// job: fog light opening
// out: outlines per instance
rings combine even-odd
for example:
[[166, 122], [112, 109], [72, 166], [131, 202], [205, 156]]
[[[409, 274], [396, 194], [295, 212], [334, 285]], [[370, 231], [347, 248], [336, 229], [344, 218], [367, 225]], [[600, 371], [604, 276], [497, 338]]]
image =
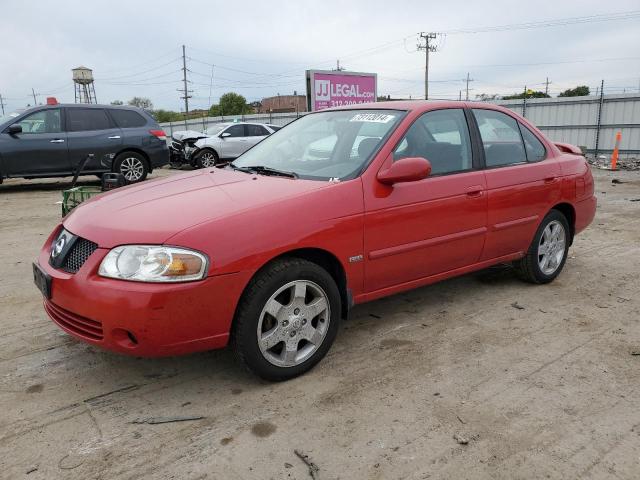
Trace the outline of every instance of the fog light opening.
[[139, 344], [135, 336], [129, 331], [127, 331], [127, 335], [130, 341], [135, 345]]
[[132, 349], [138, 346], [138, 341], [135, 335], [131, 332], [125, 329], [117, 328], [112, 331], [112, 335], [113, 339], [116, 343], [122, 347]]

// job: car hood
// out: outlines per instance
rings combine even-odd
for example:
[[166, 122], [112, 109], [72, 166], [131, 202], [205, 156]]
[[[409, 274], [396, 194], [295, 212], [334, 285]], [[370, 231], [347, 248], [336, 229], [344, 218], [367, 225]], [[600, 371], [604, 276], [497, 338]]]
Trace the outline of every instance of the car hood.
[[172, 134], [172, 138], [177, 141], [181, 142], [186, 140], [207, 138], [207, 135], [201, 132], [190, 130], [185, 131], [177, 131]]
[[257, 208], [308, 192], [330, 186], [329, 182], [314, 181], [271, 176], [255, 175], [223, 169], [208, 169], [169, 177], [161, 180], [152, 180], [96, 196], [76, 207], [70, 215], [64, 219], [64, 227], [72, 233], [95, 242], [102, 248], [111, 248], [118, 245], [138, 243], [161, 244], [176, 234], [190, 227]]

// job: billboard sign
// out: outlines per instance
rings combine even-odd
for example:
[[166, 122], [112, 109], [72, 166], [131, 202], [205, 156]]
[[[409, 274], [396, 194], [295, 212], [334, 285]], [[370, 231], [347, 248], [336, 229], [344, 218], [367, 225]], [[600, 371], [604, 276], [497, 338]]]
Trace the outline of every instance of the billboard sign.
[[308, 70], [306, 74], [307, 84], [307, 100], [309, 111], [315, 111], [335, 107], [362, 103], [375, 102], [377, 97], [377, 74], [356, 72]]

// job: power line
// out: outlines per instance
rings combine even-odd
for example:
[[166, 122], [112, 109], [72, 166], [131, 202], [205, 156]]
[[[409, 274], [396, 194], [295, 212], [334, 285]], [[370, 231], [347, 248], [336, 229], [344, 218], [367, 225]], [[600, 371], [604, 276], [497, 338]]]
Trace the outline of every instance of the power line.
[[529, 29], [542, 28], [599, 22], [636, 19], [640, 17], [640, 10], [631, 11], [608, 14], [599, 14], [587, 16], [571, 17], [514, 24], [499, 25], [491, 26], [466, 28], [446, 30], [442, 33], [451, 34], [469, 34], [518, 30]]

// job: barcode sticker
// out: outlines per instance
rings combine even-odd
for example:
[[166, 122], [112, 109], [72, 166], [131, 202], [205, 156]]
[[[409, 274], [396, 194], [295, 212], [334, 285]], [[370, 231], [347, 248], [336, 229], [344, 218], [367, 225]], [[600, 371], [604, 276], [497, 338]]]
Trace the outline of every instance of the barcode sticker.
[[362, 122], [383, 123], [387, 123], [393, 120], [395, 117], [394, 115], [374, 113], [360, 113], [353, 116], [349, 121], [352, 122]]

